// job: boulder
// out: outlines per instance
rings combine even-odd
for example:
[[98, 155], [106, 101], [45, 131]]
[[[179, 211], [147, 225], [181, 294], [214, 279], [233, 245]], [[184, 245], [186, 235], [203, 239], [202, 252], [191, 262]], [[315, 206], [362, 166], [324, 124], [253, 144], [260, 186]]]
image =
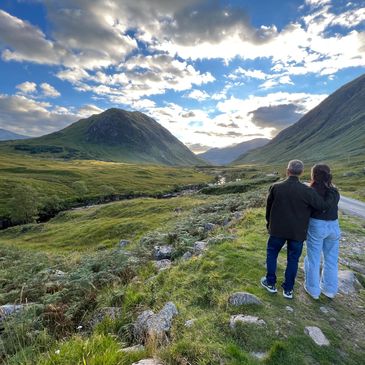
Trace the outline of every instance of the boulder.
[[213, 230], [215, 228], [215, 224], [211, 223], [205, 223], [204, 226], [204, 231], [208, 232]]
[[187, 320], [185, 323], [185, 327], [189, 327], [188, 328], [192, 327], [196, 320], [197, 319], [189, 319], [191, 320]]
[[198, 241], [196, 242], [195, 242], [193, 247], [193, 251], [195, 255], [198, 255], [202, 254], [206, 249], [207, 251], [207, 242], [203, 241]]
[[171, 260], [167, 259], [162, 259], [162, 260], [154, 262], [156, 268], [160, 271], [170, 268], [172, 263]]
[[182, 257], [183, 260], [188, 260], [192, 257], [192, 253], [190, 252], [185, 252], [183, 256]]
[[330, 343], [323, 333], [320, 328], [313, 326], [307, 326], [304, 331], [305, 333], [306, 334], [311, 337], [314, 342], [319, 346], [329, 346]]
[[172, 255], [172, 246], [168, 245], [164, 246], [154, 246], [154, 256], [156, 260], [171, 259]]
[[153, 359], [144, 359], [137, 362], [135, 362], [131, 365], [161, 365], [163, 364], [158, 361], [159, 360]]
[[19, 305], [13, 304], [8, 304], [0, 306], [0, 322], [1, 322], [11, 315], [21, 311], [26, 307], [26, 305], [20, 304]]
[[122, 311], [120, 307], [105, 307], [98, 310], [97, 310], [93, 317], [90, 321], [90, 327], [93, 328], [98, 324], [102, 322], [105, 318], [109, 317], [110, 319], [114, 320], [119, 317], [122, 313]]
[[254, 295], [246, 292], [237, 292], [232, 294], [231, 294], [228, 300], [229, 304], [234, 306], [249, 305], [260, 305], [262, 304], [261, 300]]
[[134, 332], [136, 337], [139, 341], [144, 342], [149, 338], [156, 338], [160, 340], [164, 340], [166, 338], [167, 334], [171, 327], [173, 318], [179, 313], [174, 303], [168, 302], [161, 310], [161, 311], [156, 314], [151, 310], [143, 311], [138, 317], [134, 325]]
[[136, 345], [121, 349], [121, 351], [129, 353], [144, 351], [145, 349], [145, 347], [144, 346], [139, 344], [140, 345]]
[[260, 325], [258, 326], [266, 325], [266, 322], [264, 320], [257, 318], [259, 317], [249, 315], [237, 314], [239, 315], [235, 315], [231, 316], [230, 321], [230, 326], [233, 330], [234, 329], [237, 323], [242, 323], [249, 324]]
[[347, 270], [340, 270], [338, 274], [338, 278], [339, 290], [340, 293], [348, 295], [351, 294], [356, 293], [358, 285], [359, 286], [360, 285], [353, 271]]

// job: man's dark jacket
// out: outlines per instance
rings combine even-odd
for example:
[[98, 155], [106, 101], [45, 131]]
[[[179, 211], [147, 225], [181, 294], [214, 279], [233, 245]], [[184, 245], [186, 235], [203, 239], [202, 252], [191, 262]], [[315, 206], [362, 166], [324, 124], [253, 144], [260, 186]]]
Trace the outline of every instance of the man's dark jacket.
[[324, 211], [332, 206], [336, 198], [336, 191], [329, 189], [324, 199], [315, 190], [300, 182], [298, 177], [290, 176], [284, 181], [273, 184], [270, 188], [267, 200], [266, 213], [266, 218], [270, 235], [276, 237], [299, 241], [303, 241], [306, 239], [309, 220], [313, 209], [320, 211]]

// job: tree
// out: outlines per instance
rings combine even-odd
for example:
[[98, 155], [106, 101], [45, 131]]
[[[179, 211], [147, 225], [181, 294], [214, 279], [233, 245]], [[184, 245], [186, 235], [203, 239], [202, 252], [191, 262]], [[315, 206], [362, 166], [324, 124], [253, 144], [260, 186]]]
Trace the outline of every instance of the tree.
[[80, 180], [81, 181], [76, 181], [72, 183], [72, 186], [74, 190], [75, 190], [78, 195], [82, 197], [88, 193], [88, 188], [85, 182]]
[[37, 219], [39, 210], [38, 194], [32, 187], [25, 185], [16, 186], [12, 193], [13, 197], [11, 198], [10, 211], [10, 217], [11, 221], [15, 224], [19, 224], [32, 223]]

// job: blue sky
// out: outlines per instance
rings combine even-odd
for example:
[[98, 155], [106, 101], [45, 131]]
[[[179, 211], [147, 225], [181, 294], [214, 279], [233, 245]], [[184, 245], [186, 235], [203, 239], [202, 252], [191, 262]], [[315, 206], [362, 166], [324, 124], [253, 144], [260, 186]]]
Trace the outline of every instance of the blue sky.
[[364, 73], [365, 65], [365, 6], [363, 1], [321, 0], [263, 0], [259, 1], [171, 0], [125, 0], [121, 1], [47, 0], [3, 0], [0, 5], [0, 128], [27, 135], [36, 136], [58, 130], [79, 119], [112, 107], [141, 111], [153, 117], [196, 152], [203, 151], [210, 147], [221, 147], [258, 137], [272, 138], [281, 130], [294, 122], [343, 84]]

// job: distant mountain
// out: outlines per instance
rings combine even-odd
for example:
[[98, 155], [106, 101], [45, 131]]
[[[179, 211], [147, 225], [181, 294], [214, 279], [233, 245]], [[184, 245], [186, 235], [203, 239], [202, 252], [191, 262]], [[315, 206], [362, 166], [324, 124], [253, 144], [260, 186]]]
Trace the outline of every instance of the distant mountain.
[[25, 140], [21, 142], [6, 142], [0, 144], [0, 149], [12, 150], [13, 152], [26, 153], [47, 157], [70, 159], [92, 159], [121, 162], [175, 165], [192, 165], [204, 163], [166, 129], [153, 119], [140, 112], [131, 112], [114, 108], [88, 118], [82, 119], [60, 131], [44, 136]]
[[29, 138], [29, 137], [15, 133], [12, 132], [7, 130], [3, 129], [0, 128], [0, 141], [15, 140], [24, 139]]
[[251, 151], [237, 159], [234, 163], [274, 163], [297, 158], [313, 162], [325, 160], [334, 160], [345, 159], [351, 156], [365, 156], [365, 74], [346, 84], [328, 97], [316, 107], [303, 116], [298, 122], [282, 131], [264, 147]]
[[269, 139], [261, 138], [256, 138], [248, 141], [233, 145], [223, 148], [213, 148], [203, 153], [197, 155], [201, 158], [213, 164], [218, 165], [223, 165], [228, 164], [235, 160], [241, 155], [253, 149], [263, 146], [269, 142]]

